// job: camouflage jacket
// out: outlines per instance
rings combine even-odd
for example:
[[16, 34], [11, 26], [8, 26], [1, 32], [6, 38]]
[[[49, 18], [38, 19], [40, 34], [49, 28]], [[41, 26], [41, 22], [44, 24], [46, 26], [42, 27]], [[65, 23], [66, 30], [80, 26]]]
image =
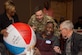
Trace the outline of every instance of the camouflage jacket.
[[54, 23], [55, 27], [54, 26], [55, 31], [55, 35], [60, 35], [56, 32], [58, 32], [58, 30], [56, 26], [57, 26], [56, 22], [54, 21], [52, 17], [45, 15], [44, 16], [42, 21], [40, 22], [37, 21], [35, 15], [32, 15], [28, 23], [30, 25], [32, 25], [36, 27], [36, 31], [39, 32], [45, 31], [44, 30], [45, 24], [50, 21], [52, 21]]

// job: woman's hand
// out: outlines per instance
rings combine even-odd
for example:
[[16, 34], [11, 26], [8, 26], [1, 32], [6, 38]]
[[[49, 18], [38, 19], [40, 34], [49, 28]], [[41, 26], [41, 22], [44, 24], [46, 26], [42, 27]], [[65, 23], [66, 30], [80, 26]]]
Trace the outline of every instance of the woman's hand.
[[54, 48], [55, 52], [61, 54], [61, 51], [59, 46], [54, 46]]
[[7, 29], [3, 29], [2, 31], [1, 29], [1, 35], [2, 33], [4, 37], [7, 37], [8, 35]]

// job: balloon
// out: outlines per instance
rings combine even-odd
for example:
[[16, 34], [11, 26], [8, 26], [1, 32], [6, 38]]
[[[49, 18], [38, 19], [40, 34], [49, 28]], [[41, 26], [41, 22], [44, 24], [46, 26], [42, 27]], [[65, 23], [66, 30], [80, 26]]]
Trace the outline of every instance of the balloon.
[[25, 54], [25, 51], [30, 50], [28, 49], [36, 44], [36, 36], [34, 32], [31, 27], [27, 24], [19, 22], [18, 23], [14, 23], [8, 26], [7, 28], [8, 36], [3, 38], [6, 46], [11, 53], [20, 55], [21, 54]]

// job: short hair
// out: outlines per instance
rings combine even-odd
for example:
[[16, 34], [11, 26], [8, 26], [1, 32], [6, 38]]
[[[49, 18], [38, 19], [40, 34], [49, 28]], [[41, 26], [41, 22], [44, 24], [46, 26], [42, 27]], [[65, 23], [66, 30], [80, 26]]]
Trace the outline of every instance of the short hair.
[[59, 25], [62, 25], [62, 28], [71, 29], [75, 28], [74, 27], [73, 23], [69, 20], [66, 20]]
[[35, 13], [38, 11], [43, 10], [43, 6], [39, 5], [40, 6], [35, 7], [34, 12]]
[[46, 27], [48, 24], [52, 24], [54, 28], [54, 23], [51, 21], [50, 21], [46, 23]]
[[11, 8], [15, 7], [15, 5], [12, 0], [9, 0], [5, 2], [4, 5], [4, 9], [6, 10], [13, 9]]

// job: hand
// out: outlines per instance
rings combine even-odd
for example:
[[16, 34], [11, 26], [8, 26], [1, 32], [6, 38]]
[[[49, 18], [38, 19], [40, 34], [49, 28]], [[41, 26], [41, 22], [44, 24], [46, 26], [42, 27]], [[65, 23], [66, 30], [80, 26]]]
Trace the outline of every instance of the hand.
[[1, 29], [1, 35], [2, 33], [4, 37], [7, 37], [8, 35], [7, 29], [3, 29], [2, 31]]
[[33, 25], [32, 28], [35, 32], [36, 30], [36, 26]]
[[54, 46], [54, 48], [55, 52], [61, 54], [61, 51], [59, 46]]
[[34, 55], [41, 55], [41, 54], [38, 48], [35, 47], [34, 51]]

